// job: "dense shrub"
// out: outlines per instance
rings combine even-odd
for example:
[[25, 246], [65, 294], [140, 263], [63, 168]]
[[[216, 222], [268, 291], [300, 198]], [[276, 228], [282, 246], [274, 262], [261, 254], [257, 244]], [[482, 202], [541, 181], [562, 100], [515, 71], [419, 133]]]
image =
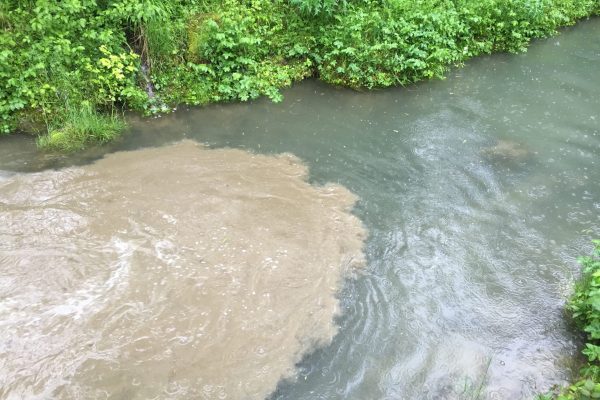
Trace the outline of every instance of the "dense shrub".
[[4, 0], [1, 13], [5, 22], [0, 33], [0, 131], [5, 133], [15, 129], [22, 114], [27, 113], [37, 121], [47, 126], [51, 121], [63, 119], [69, 104], [78, 104], [85, 99], [95, 107], [110, 110], [116, 102], [140, 102], [144, 95], [135, 82], [138, 68], [137, 56], [128, 49], [124, 31], [108, 24], [103, 12], [93, 0], [74, 0], [57, 2], [49, 0], [28, 1]]
[[290, 4], [291, 3], [297, 6], [300, 11], [308, 14], [317, 15], [330, 15], [336, 12], [342, 11], [346, 5], [347, 1], [345, 0], [290, 0]]
[[382, 87], [399, 84], [405, 84], [423, 79], [442, 76], [448, 66], [464, 59], [463, 50], [457, 43], [457, 39], [464, 28], [452, 3], [446, 2], [427, 1], [420, 3], [418, 7], [411, 6], [404, 2], [390, 1], [383, 8], [376, 2], [365, 1], [359, 5], [349, 5], [345, 14], [335, 16], [330, 24], [320, 26], [318, 30], [317, 66], [320, 77], [327, 82], [355, 87]]
[[506, 0], [499, 1], [485, 0], [475, 2], [468, 0], [455, 0], [456, 7], [460, 12], [460, 18], [467, 25], [466, 35], [463, 40], [467, 44], [472, 43], [476, 45], [470, 55], [476, 55], [481, 52], [502, 51], [516, 52], [525, 50], [530, 40], [537, 37], [544, 37], [555, 33], [558, 27], [572, 24], [578, 19], [593, 13], [598, 4], [596, 0]]
[[554, 33], [558, 27], [571, 24], [578, 19], [591, 14], [598, 5], [596, 0], [441, 0], [425, 0], [418, 3], [405, 0], [365, 0], [359, 3], [348, 3], [344, 13], [333, 16], [331, 22], [320, 26], [317, 35], [317, 67], [321, 78], [328, 82], [356, 87], [378, 87], [409, 83], [424, 79], [442, 76], [448, 67], [473, 56], [494, 51], [522, 52], [532, 38], [548, 36]]
[[289, 50], [298, 47], [301, 36], [303, 22], [287, 3], [275, 1], [260, 1], [242, 2], [235, 0], [224, 0], [219, 7], [208, 7], [198, 10], [187, 17], [187, 44], [184, 56], [185, 62], [173, 67], [160, 68], [154, 72], [154, 79], [165, 92], [164, 98], [171, 102], [182, 101], [194, 104], [199, 104], [211, 101], [236, 100], [243, 101], [265, 95], [274, 100], [280, 100], [279, 88], [290, 85], [294, 81], [302, 78], [311, 73], [311, 62], [301, 54], [294, 54]]

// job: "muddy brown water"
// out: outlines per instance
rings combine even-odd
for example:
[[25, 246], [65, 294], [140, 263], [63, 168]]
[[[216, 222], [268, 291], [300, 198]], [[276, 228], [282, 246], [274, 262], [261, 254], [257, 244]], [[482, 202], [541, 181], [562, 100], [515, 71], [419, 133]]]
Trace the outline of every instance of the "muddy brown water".
[[0, 221], [2, 278], [0, 397], [12, 399], [25, 398], [96, 399], [105, 398], [140, 399], [155, 398], [264, 399], [282, 378], [292, 377], [295, 364], [309, 347], [328, 344], [337, 331], [332, 319], [339, 310], [336, 295], [348, 270], [364, 263], [362, 248], [365, 233], [360, 221], [349, 212], [356, 199], [349, 191], [338, 185], [312, 186], [305, 181], [307, 170], [293, 155], [261, 156], [238, 150], [207, 150], [189, 140], [163, 148], [114, 153], [92, 165], [6, 178], [0, 184]]
[[[270, 400], [526, 399], [572, 377], [579, 341], [564, 319], [563, 308], [579, 269], [576, 257], [591, 250], [590, 239], [600, 237], [600, 19], [591, 19], [561, 32], [557, 37], [534, 42], [526, 54], [480, 57], [449, 73], [447, 80], [361, 94], [308, 80], [284, 92], [285, 100], [277, 105], [266, 100], [177, 111], [159, 118], [129, 117], [131, 128], [117, 143], [67, 157], [37, 152], [31, 138], [20, 136], [0, 137], [0, 399], [42, 398], [181, 399], [266, 397]], [[208, 171], [242, 183], [240, 187], [206, 183]], [[357, 269], [359, 243], [364, 236], [365, 266]], [[252, 295], [251, 287], [262, 287], [270, 296]], [[189, 141], [205, 144], [210, 150], [195, 148]], [[232, 165], [217, 159], [231, 153]], [[273, 304], [278, 293], [284, 303]]]

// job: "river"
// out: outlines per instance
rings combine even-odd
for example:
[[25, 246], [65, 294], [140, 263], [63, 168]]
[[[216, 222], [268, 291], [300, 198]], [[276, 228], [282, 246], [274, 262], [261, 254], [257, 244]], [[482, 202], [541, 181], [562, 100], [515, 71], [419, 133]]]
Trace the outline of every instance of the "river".
[[[567, 29], [558, 36], [533, 43], [527, 54], [482, 56], [449, 73], [447, 79], [363, 94], [309, 80], [284, 91], [284, 102], [276, 104], [267, 100], [180, 110], [160, 118], [129, 117], [131, 129], [116, 143], [69, 157], [38, 153], [28, 136], [0, 137], [0, 398], [264, 398], [272, 400], [329, 399], [526, 399], [570, 378], [578, 344], [562, 313], [578, 269], [575, 258], [591, 249], [590, 240], [600, 234], [600, 20], [594, 18]], [[201, 336], [189, 336], [212, 321], [222, 330], [209, 349]], [[253, 302], [251, 284], [278, 299]], [[279, 261], [288, 275], [268, 280]], [[255, 260], [238, 250], [256, 246]], [[248, 274], [246, 265], [260, 265], [263, 270]], [[215, 201], [202, 197], [216, 187]], [[211, 268], [197, 264], [194, 257], [207, 261]], [[252, 302], [256, 315], [243, 311]], [[214, 319], [230, 310], [233, 316]], [[204, 287], [200, 296], [190, 288]]]

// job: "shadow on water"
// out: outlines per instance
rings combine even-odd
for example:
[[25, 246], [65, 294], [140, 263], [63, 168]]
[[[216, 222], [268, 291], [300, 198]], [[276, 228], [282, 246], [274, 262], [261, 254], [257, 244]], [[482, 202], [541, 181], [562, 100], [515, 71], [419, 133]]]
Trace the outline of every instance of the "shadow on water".
[[589, 238], [600, 236], [600, 113], [600, 41], [600, 19], [591, 19], [563, 32], [560, 36], [534, 43], [527, 54], [483, 56], [452, 72], [446, 80], [368, 93], [332, 88], [311, 80], [285, 91], [285, 102], [276, 105], [264, 99], [247, 104], [214, 105], [197, 110], [184, 109], [157, 119], [130, 118], [131, 129], [118, 143], [67, 158], [40, 155], [33, 150], [31, 139], [18, 136], [0, 139], [0, 170], [23, 172], [93, 162], [108, 152], [158, 146], [189, 138], [214, 148], [231, 147], [267, 154], [289, 152], [301, 158], [310, 168], [310, 180], [317, 183], [334, 182], [344, 186], [360, 197], [355, 212], [370, 232], [366, 247], [369, 268], [357, 279], [348, 281], [340, 295], [343, 313], [338, 320], [341, 329], [330, 345], [306, 355], [298, 366], [297, 379], [280, 382], [271, 399], [463, 399], [464, 382], [478, 382], [485, 377], [482, 399], [524, 399], [568, 378], [570, 372], [565, 360], [576, 354], [576, 344], [563, 319], [562, 308], [577, 268], [575, 257], [588, 249]]

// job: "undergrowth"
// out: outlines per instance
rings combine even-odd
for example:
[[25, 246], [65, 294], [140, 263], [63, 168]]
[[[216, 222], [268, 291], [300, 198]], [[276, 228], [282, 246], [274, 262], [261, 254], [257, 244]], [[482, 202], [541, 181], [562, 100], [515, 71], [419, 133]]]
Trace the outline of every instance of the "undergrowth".
[[38, 147], [48, 150], [56, 150], [66, 152], [70, 152], [82, 149], [91, 144], [100, 144], [109, 142], [119, 135], [125, 127], [124, 120], [114, 113], [110, 114], [101, 114], [94, 110], [89, 103], [84, 102], [80, 107], [69, 107], [64, 119], [56, 126], [50, 126], [48, 134], [39, 136], [37, 140]]
[[[448, 68], [476, 55], [498, 51], [523, 52], [531, 39], [553, 35], [559, 27], [572, 24], [577, 20], [600, 12], [599, 0], [424, 0], [417, 2], [406, 0], [168, 0], [3, 0], [0, 4], [0, 133], [27, 131], [42, 135], [65, 130], [73, 114], [69, 107], [87, 101], [94, 113], [111, 113], [116, 109], [132, 109], [147, 113], [162, 112], [180, 103], [197, 105], [223, 101], [243, 101], [266, 95], [275, 101], [281, 100], [280, 89], [308, 76], [315, 76], [326, 82], [360, 89], [404, 85], [424, 79], [443, 77]], [[65, 123], [65, 129], [56, 126]]]
[[595, 248], [591, 256], [580, 257], [579, 261], [582, 266], [582, 275], [576, 284], [574, 292], [566, 307], [575, 324], [585, 336], [586, 340], [585, 347], [582, 352], [587, 361], [581, 370], [577, 381], [565, 388], [557, 388], [551, 392], [544, 395], [538, 396], [538, 400], [579, 400], [600, 399], [600, 240], [594, 240]]

